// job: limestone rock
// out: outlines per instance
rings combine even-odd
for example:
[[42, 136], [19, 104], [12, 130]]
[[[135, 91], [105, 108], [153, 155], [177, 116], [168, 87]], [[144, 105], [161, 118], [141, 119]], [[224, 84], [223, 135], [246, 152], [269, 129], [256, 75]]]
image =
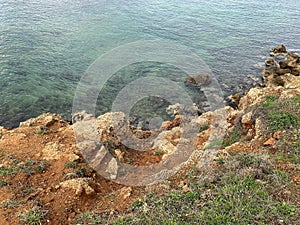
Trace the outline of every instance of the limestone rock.
[[253, 115], [252, 111], [249, 112], [243, 115], [241, 121], [244, 128], [248, 128], [248, 129], [252, 127], [253, 123], [252, 118], [252, 113]]
[[276, 46], [276, 47], [271, 49], [270, 54], [271, 56], [275, 56], [276, 54], [283, 53], [287, 53], [286, 48], [284, 45], [278, 45], [280, 46]]
[[87, 195], [91, 195], [95, 193], [95, 191], [90, 185], [94, 184], [93, 183], [93, 180], [90, 178], [77, 178], [75, 179], [67, 180], [60, 183], [58, 187], [57, 188], [67, 189], [71, 189], [74, 190], [76, 195], [79, 196], [83, 194], [84, 193]]
[[263, 145], [266, 146], [271, 146], [275, 144], [276, 143], [276, 139], [272, 138], [268, 139], [266, 142], [265, 141]]
[[117, 178], [118, 172], [118, 164], [116, 159], [114, 158], [112, 158], [108, 164], [108, 165], [105, 172], [106, 172], [108, 176], [111, 180], [115, 180]]
[[100, 138], [101, 142], [108, 143], [113, 144], [111, 145], [118, 146], [122, 141], [122, 139], [126, 139], [127, 135], [132, 135], [132, 134], [129, 130], [129, 122], [126, 118], [124, 113], [120, 112], [115, 112], [111, 113], [107, 113], [98, 117], [96, 120], [96, 124]]
[[115, 151], [114, 151], [117, 157], [120, 162], [124, 162], [125, 160], [124, 161], [124, 156], [125, 152], [123, 152], [119, 149], [115, 149]]
[[64, 150], [64, 145], [62, 145], [57, 142], [51, 142], [47, 143], [42, 151], [42, 158], [45, 160], [58, 160], [64, 158], [66, 158], [70, 163], [79, 159], [79, 156], [75, 154], [71, 153], [67, 153], [62, 150], [63, 148]]

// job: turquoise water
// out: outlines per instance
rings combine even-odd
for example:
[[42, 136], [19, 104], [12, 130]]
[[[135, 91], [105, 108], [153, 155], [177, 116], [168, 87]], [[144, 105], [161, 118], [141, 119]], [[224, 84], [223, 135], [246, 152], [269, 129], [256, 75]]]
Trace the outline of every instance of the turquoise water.
[[[0, 125], [11, 126], [16, 126], [18, 122], [48, 111], [55, 113], [59, 113], [67, 118], [71, 115], [74, 92], [82, 74], [86, 71], [90, 64], [101, 55], [118, 46], [135, 41], [158, 39], [183, 45], [197, 54], [209, 65], [226, 93], [237, 91], [247, 82], [249, 76], [259, 77], [260, 70], [253, 65], [259, 62], [263, 62], [268, 50], [278, 44], [284, 44], [290, 49], [300, 49], [300, 17], [299, 13], [300, 1], [290, 0], [269, 1], [245, 0], [204, 1], [200, 0], [158, 0], [154, 1], [128, 0], [112, 0], [108, 1], [88, 0], [13, 0], [0, 0]], [[164, 75], [168, 72], [151, 68], [148, 64], [147, 68], [137, 67], [120, 71], [119, 75], [125, 79], [134, 71], [146, 74], [153, 73]], [[110, 96], [107, 92], [103, 98]]]

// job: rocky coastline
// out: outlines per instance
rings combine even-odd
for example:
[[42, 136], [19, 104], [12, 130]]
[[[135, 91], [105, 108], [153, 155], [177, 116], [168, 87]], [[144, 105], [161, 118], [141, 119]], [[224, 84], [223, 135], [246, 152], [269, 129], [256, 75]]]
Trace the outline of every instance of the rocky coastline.
[[[287, 52], [285, 46], [281, 45], [272, 49], [262, 72], [263, 85], [252, 88], [244, 95], [236, 94], [229, 97], [231, 104], [216, 110], [202, 113], [197, 109], [188, 117], [180, 112], [178, 105], [168, 109], [174, 116], [174, 121], [164, 121], [159, 129], [145, 130], [140, 127], [131, 126], [122, 112], [114, 113], [107, 113], [96, 118], [84, 112], [73, 115], [73, 123], [66, 122], [60, 115], [47, 113], [20, 123], [19, 127], [11, 130], [0, 126], [0, 152], [1, 190], [0, 204], [16, 199], [20, 204], [14, 207], [1, 207], [0, 224], [19, 224], [20, 216], [32, 209], [45, 212], [44, 220], [46, 224], [72, 224], [80, 213], [94, 211], [108, 213], [112, 217], [121, 212], [128, 212], [128, 208], [144, 194], [149, 192], [162, 195], [175, 187], [185, 191], [190, 188], [186, 182], [186, 172], [195, 167], [200, 171], [208, 171], [219, 166], [219, 162], [231, 154], [242, 151], [248, 153], [276, 153], [285, 148], [281, 145], [288, 139], [295, 148], [294, 162], [285, 164], [281, 160], [278, 164], [290, 174], [290, 180], [295, 186], [300, 187], [299, 149], [300, 115], [300, 62], [298, 54]], [[154, 175], [154, 180], [147, 181], [147, 177], [136, 187], [127, 180], [134, 182], [134, 174], [124, 174], [121, 164], [129, 164], [136, 168], [159, 164], [170, 157], [180, 148], [189, 156], [185, 162], [175, 161], [182, 164], [179, 171]], [[146, 140], [141, 145], [129, 146], [123, 143], [131, 138], [130, 134], [140, 140]], [[300, 206], [299, 193], [291, 192], [285, 195], [295, 197], [294, 204]], [[208, 78], [203, 81], [203, 85], [210, 82]], [[181, 146], [188, 146], [191, 151]], [[104, 172], [99, 176], [99, 170]], [[280, 112], [278, 116], [274, 111]]]

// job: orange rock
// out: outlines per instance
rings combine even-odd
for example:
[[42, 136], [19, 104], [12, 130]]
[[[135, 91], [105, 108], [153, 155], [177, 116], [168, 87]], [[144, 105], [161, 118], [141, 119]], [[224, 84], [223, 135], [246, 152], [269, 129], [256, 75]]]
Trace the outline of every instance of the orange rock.
[[265, 141], [263, 145], [266, 146], [271, 146], [275, 144], [276, 142], [277, 141], [273, 138], [268, 139], [266, 142]]
[[273, 134], [273, 139], [274, 137], [277, 141], [280, 137], [281, 131], [279, 130], [277, 131]]

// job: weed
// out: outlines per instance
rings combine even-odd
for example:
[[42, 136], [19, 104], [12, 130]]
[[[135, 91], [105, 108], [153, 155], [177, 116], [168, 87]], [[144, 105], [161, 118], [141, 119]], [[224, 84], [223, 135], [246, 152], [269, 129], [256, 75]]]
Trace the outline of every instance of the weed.
[[17, 173], [18, 169], [17, 167], [4, 167], [0, 168], [0, 176], [4, 176], [15, 175]]
[[65, 164], [65, 168], [76, 168], [77, 167], [77, 163], [75, 162], [68, 162]]
[[267, 101], [272, 102], [274, 102], [277, 98], [278, 100], [278, 97], [274, 95], [266, 95], [265, 97]]
[[37, 132], [38, 135], [44, 135], [42, 134], [46, 133], [46, 131], [42, 129], [39, 129]]
[[216, 161], [218, 165], [222, 165], [225, 164], [225, 159], [223, 158], [217, 158], [217, 160]]
[[155, 153], [155, 155], [160, 156], [164, 154], [162, 150], [156, 150]]
[[38, 163], [36, 167], [36, 171], [39, 173], [45, 172], [49, 166], [49, 163], [46, 161], [42, 161]]
[[280, 138], [277, 142], [278, 151], [275, 153], [275, 157], [279, 160], [284, 161], [289, 161], [292, 163], [296, 164], [300, 164], [300, 130], [298, 129], [293, 129], [281, 134]]
[[0, 188], [8, 185], [7, 181], [1, 180], [0, 181]]
[[31, 176], [37, 173], [41, 173], [45, 172], [50, 165], [47, 161], [40, 161], [29, 159], [28, 159], [24, 162], [25, 163], [18, 168], [23, 169], [24, 172], [26, 176]]
[[19, 214], [21, 223], [23, 224], [34, 225], [38, 225], [42, 224], [45, 219], [46, 215], [48, 211], [42, 209], [38, 207], [35, 207], [29, 210]]
[[270, 112], [268, 116], [268, 126], [270, 130], [274, 132], [274, 131], [288, 129], [295, 127], [300, 124], [300, 120], [298, 116], [291, 112], [283, 110], [279, 110], [279, 111]]
[[83, 169], [77, 170], [75, 172], [78, 176], [83, 177], [86, 175], [87, 171], [85, 168], [81, 168]]
[[211, 148], [219, 147], [223, 145], [223, 140], [218, 140], [211, 142], [207, 147], [206, 146], [204, 150], [213, 149]]
[[86, 213], [83, 213], [78, 216], [76, 220], [77, 223], [84, 224], [92, 225], [101, 224], [101, 218], [95, 213], [90, 212]]
[[229, 146], [236, 142], [240, 141], [241, 140], [242, 132], [239, 128], [235, 127], [231, 133], [226, 137], [225, 138], [222, 144], [222, 145], [227, 146]]
[[272, 109], [273, 108], [277, 105], [279, 105], [274, 101], [277, 101], [275, 100], [279, 98], [278, 97], [273, 95], [269, 95], [265, 96], [266, 100], [262, 105], [263, 108], [268, 108]]
[[27, 188], [21, 191], [22, 195], [25, 196], [35, 191], [35, 188], [30, 187], [28, 188]]
[[21, 203], [21, 202], [14, 199], [9, 199], [2, 201], [0, 205], [1, 208], [6, 209], [14, 209], [18, 207]]

